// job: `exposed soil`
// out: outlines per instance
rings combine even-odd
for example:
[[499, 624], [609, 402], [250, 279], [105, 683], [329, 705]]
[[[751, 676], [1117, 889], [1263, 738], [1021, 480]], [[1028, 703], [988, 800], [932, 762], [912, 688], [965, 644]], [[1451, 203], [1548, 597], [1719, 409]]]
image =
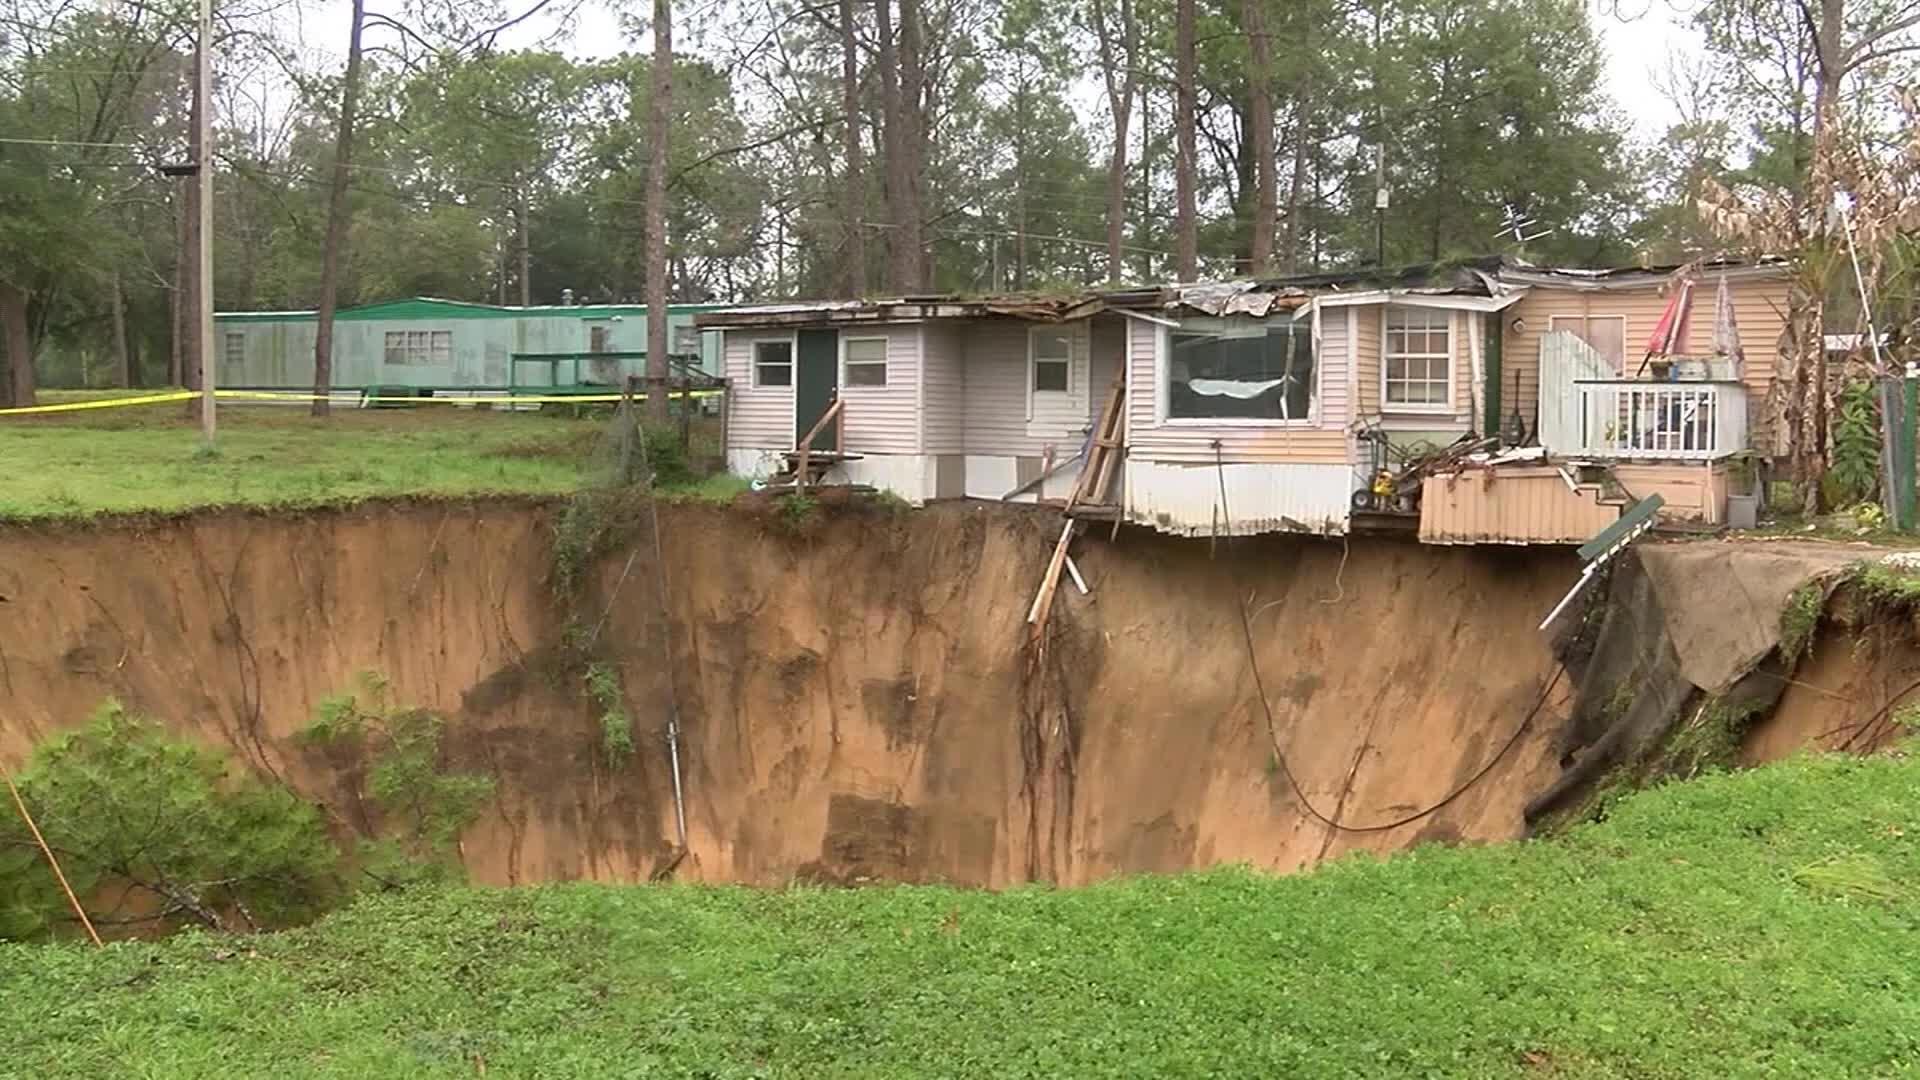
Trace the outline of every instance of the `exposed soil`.
[[[36, 738], [83, 719], [108, 694], [295, 786], [346, 825], [360, 821], [349, 764], [294, 740], [318, 702], [369, 668], [389, 677], [397, 700], [446, 712], [455, 764], [495, 775], [500, 799], [466, 835], [462, 852], [477, 882], [644, 878], [673, 859], [677, 841], [664, 735], [671, 667], [682, 719], [690, 847], [677, 876], [741, 882], [935, 880], [994, 886], [1036, 879], [1064, 883], [1238, 861], [1287, 871], [1353, 849], [1391, 851], [1424, 841], [1497, 841], [1524, 834], [1526, 804], [1563, 774], [1575, 688], [1535, 626], [1578, 574], [1567, 550], [1436, 548], [1378, 539], [1254, 538], [1212, 545], [1132, 530], [1087, 541], [1075, 555], [1093, 595], [1063, 589], [1045, 650], [1028, 649], [1024, 616], [1059, 523], [1050, 513], [954, 504], [906, 514], [864, 505], [831, 506], [797, 521], [774, 505], [663, 509], [670, 641], [663, 641], [650, 531], [641, 527], [598, 562], [577, 613], [559, 611], [551, 583], [554, 506], [503, 501], [361, 508], [293, 517], [225, 514], [97, 526], [0, 529], [0, 758], [18, 763]], [[638, 752], [618, 771], [605, 764], [596, 712], [562, 646], [570, 613], [620, 667]], [[1801, 699], [1791, 687], [1780, 708], [1795, 732], [1846, 721], [1868, 697]], [[1304, 810], [1286, 778], [1289, 768], [1318, 813], [1361, 828], [1398, 820], [1466, 789], [1440, 811], [1376, 833], [1335, 830]], [[1242, 608], [1249, 612], [1273, 729], [1248, 663]], [[1838, 660], [1822, 642], [1799, 677], [1817, 683]]]

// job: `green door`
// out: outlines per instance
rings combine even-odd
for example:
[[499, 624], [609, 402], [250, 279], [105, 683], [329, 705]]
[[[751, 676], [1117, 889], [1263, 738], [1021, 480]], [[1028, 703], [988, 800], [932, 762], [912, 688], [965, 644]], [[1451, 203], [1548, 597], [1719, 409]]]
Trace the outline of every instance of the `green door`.
[[[803, 330], [798, 332], [795, 384], [795, 443], [799, 442], [835, 401], [837, 394], [838, 351], [836, 330]], [[830, 425], [813, 440], [812, 450], [836, 451], [834, 426]]]

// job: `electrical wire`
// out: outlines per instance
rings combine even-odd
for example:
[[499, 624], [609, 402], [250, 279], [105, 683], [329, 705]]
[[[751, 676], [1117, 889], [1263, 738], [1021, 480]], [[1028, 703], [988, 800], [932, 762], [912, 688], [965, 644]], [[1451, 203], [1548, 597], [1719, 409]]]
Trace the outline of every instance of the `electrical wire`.
[[[1504, 760], [1530, 728], [1534, 719], [1551, 698], [1566, 670], [1564, 663], [1557, 663], [1554, 673], [1538, 699], [1509, 738], [1481, 768], [1437, 802], [1422, 810], [1388, 822], [1364, 825], [1350, 825], [1337, 820], [1316, 808], [1299, 782], [1280, 746], [1276, 722], [1259, 667], [1248, 602], [1242, 602], [1239, 607], [1247, 664], [1265, 716], [1271, 749], [1275, 762], [1297, 800], [1310, 817], [1335, 831], [1352, 834], [1371, 834], [1391, 831], [1433, 815], [1456, 801], [1488, 775]], [[1227, 508], [1223, 464], [1216, 444], [1216, 460], [1220, 475], [1221, 511], [1230, 535], [1231, 519]]]

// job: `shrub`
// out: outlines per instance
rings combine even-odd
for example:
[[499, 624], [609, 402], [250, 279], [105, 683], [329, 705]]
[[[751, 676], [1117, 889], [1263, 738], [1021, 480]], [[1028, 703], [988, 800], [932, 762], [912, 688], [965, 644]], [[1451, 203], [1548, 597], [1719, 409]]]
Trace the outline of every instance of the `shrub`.
[[[233, 769], [221, 754], [168, 736], [160, 728], [109, 699], [82, 728], [54, 736], [38, 745], [18, 779], [21, 794], [96, 922], [170, 925], [185, 921], [216, 928], [281, 924], [318, 914], [339, 892], [338, 855], [316, 810], [288, 791]], [[65, 899], [23, 823], [9, 813], [0, 825], [0, 937], [36, 936], [72, 918]]]

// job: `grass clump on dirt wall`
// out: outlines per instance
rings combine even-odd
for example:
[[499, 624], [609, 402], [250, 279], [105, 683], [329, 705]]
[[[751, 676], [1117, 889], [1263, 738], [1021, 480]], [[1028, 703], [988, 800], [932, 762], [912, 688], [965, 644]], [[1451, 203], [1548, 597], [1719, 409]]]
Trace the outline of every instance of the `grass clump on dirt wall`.
[[78, 946], [0, 947], [1, 1058], [24, 1075], [609, 1076], [1137, 1077], [1142, 1076], [1609, 1077], [1901, 1075], [1920, 1066], [1920, 829], [1920, 759], [1819, 757], [1667, 786], [1622, 800], [1608, 820], [1547, 841], [1479, 848], [1424, 847], [1390, 859], [1356, 856], [1292, 878], [1236, 870], [1120, 880], [1080, 890], [893, 887], [844, 890], [576, 885], [370, 895], [310, 928], [250, 939], [239, 957], [199, 933], [94, 952]]

